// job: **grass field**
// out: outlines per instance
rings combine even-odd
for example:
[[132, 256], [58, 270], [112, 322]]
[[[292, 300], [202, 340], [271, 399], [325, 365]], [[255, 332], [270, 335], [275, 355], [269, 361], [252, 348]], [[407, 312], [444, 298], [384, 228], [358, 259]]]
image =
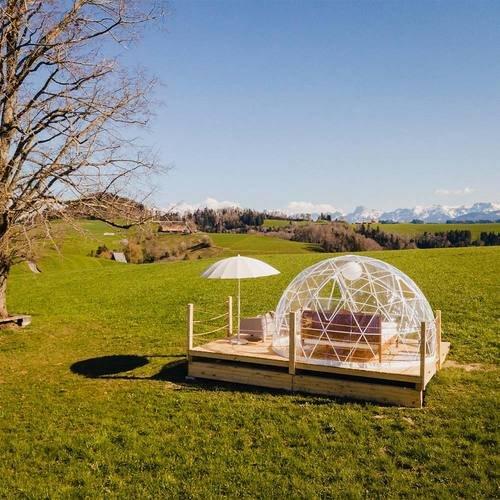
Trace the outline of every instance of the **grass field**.
[[473, 239], [478, 239], [481, 232], [500, 232], [500, 223], [454, 224], [419, 224], [402, 223], [398, 224], [377, 224], [380, 228], [382, 230], [386, 232], [409, 236], [413, 236], [427, 232], [444, 232], [454, 230], [470, 230]]
[[228, 254], [236, 254], [241, 253], [242, 255], [263, 254], [283, 254], [306, 253], [313, 251], [323, 251], [319, 246], [300, 242], [290, 241], [260, 234], [209, 234], [210, 237], [217, 246], [223, 248], [224, 252]]
[[[199, 275], [211, 260], [134, 265], [125, 265], [84, 256], [94, 246], [75, 237], [64, 246], [64, 260], [52, 254], [43, 259], [43, 274], [31, 274], [24, 265], [14, 268], [9, 290], [10, 311], [33, 314], [33, 324], [24, 330], [0, 330], [0, 497], [133, 498], [163, 497], [210, 498], [218, 496], [276, 498], [381, 498], [417, 497], [440, 498], [498, 498], [498, 309], [498, 277], [500, 270], [499, 247], [381, 252], [371, 254], [399, 267], [419, 283], [434, 308], [443, 309], [443, 337], [452, 343], [450, 358], [456, 365], [443, 369], [428, 386], [424, 410], [402, 409], [316, 397], [184, 380], [185, 304], [191, 302], [209, 314], [220, 313], [224, 297], [235, 292], [234, 282], [203, 280]], [[215, 243], [230, 252], [257, 253], [283, 273], [277, 276], [243, 282], [243, 314], [253, 314], [274, 308], [285, 286], [302, 269], [328, 255], [311, 252], [278, 249], [276, 244], [291, 243], [258, 236], [221, 235]], [[75, 367], [94, 359], [94, 370], [83, 376]], [[122, 355], [113, 366], [99, 358]], [[97, 238], [103, 228], [94, 226]]]
[[265, 219], [264, 222], [263, 226], [266, 228], [270, 229], [279, 230], [279, 229], [290, 225], [290, 224], [295, 225], [303, 225], [308, 224], [308, 221], [292, 221], [284, 219]]

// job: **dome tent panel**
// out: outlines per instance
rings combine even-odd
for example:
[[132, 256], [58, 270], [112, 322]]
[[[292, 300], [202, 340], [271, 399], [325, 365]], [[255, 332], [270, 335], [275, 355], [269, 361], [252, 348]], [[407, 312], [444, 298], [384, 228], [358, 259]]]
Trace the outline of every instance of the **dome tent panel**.
[[347, 255], [324, 260], [302, 271], [288, 286], [278, 304], [276, 311], [276, 330], [272, 341], [273, 350], [283, 356], [288, 357], [289, 331], [289, 313], [295, 311], [299, 313], [300, 321], [296, 342], [296, 355], [298, 360], [316, 364], [333, 365], [364, 365], [387, 363], [393, 365], [418, 363], [420, 356], [420, 330], [422, 321], [426, 323], [426, 356], [434, 357], [435, 351], [435, 337], [436, 333], [433, 312], [427, 300], [419, 288], [410, 278], [393, 266], [379, 260], [363, 256]]

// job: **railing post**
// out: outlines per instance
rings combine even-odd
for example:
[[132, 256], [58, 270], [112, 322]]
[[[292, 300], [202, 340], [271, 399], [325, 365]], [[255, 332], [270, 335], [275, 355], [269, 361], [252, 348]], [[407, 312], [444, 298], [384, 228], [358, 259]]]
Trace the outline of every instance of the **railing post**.
[[189, 359], [189, 352], [193, 347], [193, 338], [194, 316], [194, 306], [191, 302], [187, 307], [187, 356]]
[[426, 346], [426, 323], [421, 321], [420, 336], [420, 383], [422, 392], [425, 388], [425, 368]]
[[296, 353], [296, 343], [295, 345], [296, 337], [296, 320], [297, 312], [290, 312], [289, 317], [289, 374], [295, 375]]
[[232, 337], [233, 333], [233, 297], [229, 295], [228, 300], [228, 324], [227, 335], [228, 337]]
[[436, 371], [437, 371], [441, 369], [441, 310], [436, 310], [436, 319], [435, 323], [436, 329], [436, 357], [437, 355], [436, 364]]
[[380, 331], [379, 336], [380, 334], [379, 341], [379, 363], [382, 363], [383, 349], [383, 340], [382, 331]]

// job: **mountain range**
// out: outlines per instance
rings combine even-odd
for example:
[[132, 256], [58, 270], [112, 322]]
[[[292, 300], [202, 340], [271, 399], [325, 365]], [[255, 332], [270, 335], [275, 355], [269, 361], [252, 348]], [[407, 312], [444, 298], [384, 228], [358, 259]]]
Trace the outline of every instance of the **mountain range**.
[[[328, 212], [333, 219], [340, 218], [349, 222], [365, 222], [383, 220], [398, 222], [410, 222], [413, 220], [419, 220], [430, 223], [443, 223], [450, 220], [458, 222], [463, 221], [477, 221], [482, 220], [495, 221], [500, 220], [500, 203], [483, 202], [479, 202], [468, 206], [466, 205], [452, 207], [443, 205], [421, 206], [417, 206], [413, 208], [399, 208], [392, 211], [384, 211], [359, 206], [349, 213], [345, 213], [341, 211]], [[313, 219], [317, 218], [319, 214], [312, 214]]]

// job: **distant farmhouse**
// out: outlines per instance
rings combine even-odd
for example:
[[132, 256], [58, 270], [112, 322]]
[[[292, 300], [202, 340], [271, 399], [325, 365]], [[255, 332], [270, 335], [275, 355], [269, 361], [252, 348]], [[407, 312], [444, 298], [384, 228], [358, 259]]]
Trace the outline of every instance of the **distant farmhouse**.
[[158, 225], [159, 223], [158, 231], [162, 233], [179, 234], [191, 234], [197, 231], [187, 223], [181, 220], [176, 221], [157, 221]]

